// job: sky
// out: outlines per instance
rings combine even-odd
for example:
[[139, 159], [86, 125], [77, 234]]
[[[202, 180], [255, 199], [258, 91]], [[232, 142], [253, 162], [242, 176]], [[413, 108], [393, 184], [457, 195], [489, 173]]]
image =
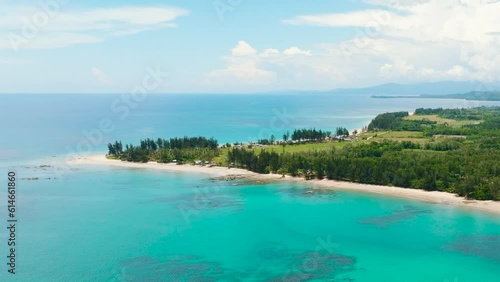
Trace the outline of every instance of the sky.
[[500, 0], [301, 0], [222, 0], [144, 1], [50, 0], [0, 0], [0, 93], [123, 93], [143, 84], [146, 77], [153, 72], [160, 73], [162, 79], [147, 91], [162, 93], [240, 93], [297, 90], [322, 90], [363, 87], [392, 82], [405, 84], [438, 81], [469, 81], [500, 82]]

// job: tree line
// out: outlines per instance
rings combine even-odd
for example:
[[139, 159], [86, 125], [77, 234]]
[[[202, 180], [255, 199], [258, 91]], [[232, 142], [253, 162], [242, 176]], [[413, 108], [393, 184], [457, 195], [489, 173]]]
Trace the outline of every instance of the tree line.
[[[468, 139], [452, 139], [446, 138], [421, 145], [410, 141], [397, 142], [391, 141], [350, 144], [328, 150], [278, 153], [272, 150], [255, 150], [226, 146], [228, 151], [225, 161], [228, 165], [246, 169], [260, 173], [277, 173], [310, 178], [338, 180], [421, 189], [432, 191], [446, 191], [470, 198], [484, 200], [500, 200], [500, 133], [500, 107], [482, 107], [470, 109], [451, 110], [435, 109], [417, 109], [418, 113], [454, 116], [456, 120], [473, 115], [483, 122], [455, 128], [418, 121], [403, 120], [409, 112], [384, 113], [376, 117], [369, 125], [370, 130], [383, 129], [400, 130], [412, 128], [416, 131], [422, 131], [426, 136], [441, 135], [465, 135]], [[108, 144], [109, 154], [126, 161], [139, 162], [155, 161], [162, 162], [184, 162], [196, 160], [210, 161], [222, 155], [216, 139], [202, 137], [167, 139], [145, 139], [137, 146], [129, 144], [124, 147], [120, 141]], [[300, 129], [283, 135], [284, 145], [289, 140], [308, 140], [313, 142], [323, 140], [332, 134], [327, 131], [312, 129]], [[334, 134], [346, 137], [350, 132], [340, 126]]]
[[405, 131], [421, 131], [425, 129], [431, 128], [435, 128], [438, 122], [422, 119], [424, 120], [407, 120], [403, 118], [409, 116], [409, 112], [396, 112], [394, 113], [387, 113], [379, 115], [368, 125], [368, 130], [372, 131], [377, 130], [382, 130]]
[[456, 193], [465, 197], [483, 200], [500, 200], [500, 152], [496, 149], [488, 149], [478, 150], [473, 146], [463, 146], [456, 150], [454, 145], [441, 153], [429, 150], [421, 150], [421, 145], [407, 141], [403, 142], [386, 141], [357, 145], [349, 144], [342, 148], [335, 148], [329, 151], [315, 151], [279, 154], [276, 152], [263, 150], [258, 153], [252, 150], [234, 148], [228, 153], [227, 160], [232, 165], [259, 173], [276, 173], [311, 178], [335, 180], [421, 189], [432, 191], [442, 191]]
[[[292, 134], [291, 135], [291, 140], [294, 141], [321, 141], [333, 136], [331, 131], [316, 130], [314, 127], [313, 129], [300, 129], [294, 130]], [[349, 136], [349, 131], [344, 127], [337, 127], [335, 132], [335, 136], [340, 137], [344, 137]]]
[[419, 108], [415, 110], [415, 115], [438, 115], [444, 118], [459, 120], [479, 120], [481, 119], [480, 115], [481, 109], [477, 110], [468, 109], [462, 108], [450, 109], [436, 108], [438, 109], [426, 108]]
[[378, 129], [395, 130], [400, 127], [401, 122], [403, 118], [409, 116], [409, 112], [395, 112], [393, 113], [387, 113], [381, 114], [376, 117], [372, 120], [368, 126], [368, 130], [372, 131]]
[[408, 120], [403, 118], [409, 116], [409, 112], [402, 112], [386, 113], [378, 115], [368, 126], [368, 130], [372, 131], [377, 130], [410, 131], [423, 131], [425, 136], [439, 135], [473, 135], [485, 129], [484, 125], [489, 126], [489, 129], [495, 129], [500, 127], [500, 120], [496, 117], [499, 107], [478, 107], [480, 108], [462, 109], [430, 109], [420, 108], [415, 110], [415, 115], [437, 115], [442, 118], [457, 120], [464, 120], [477, 121], [484, 120], [481, 126], [475, 126], [479, 124], [463, 125], [459, 127], [450, 127], [447, 123], [439, 125], [436, 121], [426, 120]]
[[[263, 145], [272, 145], [277, 143], [288, 143], [289, 141], [300, 142], [320, 142], [326, 140], [331, 137], [333, 137], [332, 132], [324, 130], [312, 128], [313, 129], [296, 129], [290, 134], [289, 130], [283, 134], [283, 142], [277, 141], [273, 134], [269, 139], [259, 139], [256, 143]], [[335, 137], [345, 137], [349, 136], [349, 131], [344, 127], [337, 127], [335, 131]]]
[[213, 138], [199, 137], [184, 137], [180, 138], [175, 138], [165, 139], [159, 138], [156, 140], [150, 139], [140, 140], [140, 145], [136, 146], [131, 144], [126, 144], [124, 149], [121, 141], [117, 141], [108, 144], [108, 155], [120, 158], [121, 160], [135, 162], [144, 162], [153, 161], [164, 162], [179, 161], [177, 162], [192, 161], [198, 159], [206, 160], [208, 161], [220, 155], [220, 151], [218, 147], [218, 141]]
[[500, 200], [500, 138], [500, 107], [482, 107], [480, 108], [453, 110], [418, 110], [419, 113], [452, 116], [456, 119], [467, 120], [467, 117], [473, 116], [483, 121], [478, 124], [465, 125], [459, 128], [452, 128], [445, 125], [434, 125], [412, 121], [405, 125], [404, 117], [408, 116], [408, 112], [387, 113], [377, 116], [370, 124], [369, 129], [407, 129], [411, 124], [416, 131], [422, 131], [427, 137], [438, 134], [449, 135], [465, 135], [468, 139], [454, 139], [446, 138], [421, 145], [408, 141], [399, 142], [387, 141], [356, 144], [349, 144], [342, 148], [334, 148], [329, 151], [313, 151], [279, 154], [273, 151], [263, 150], [259, 152], [234, 147], [227, 155], [227, 161], [232, 165], [260, 173], [275, 173], [321, 179], [326, 178], [334, 180], [350, 181], [371, 184], [387, 185], [436, 191], [450, 192], [473, 199], [486, 200]]
[[327, 131], [317, 130], [314, 128], [312, 129], [298, 129], [293, 131], [291, 135], [291, 140], [294, 141], [301, 141], [305, 140], [312, 141], [319, 141], [324, 140], [331, 135], [331, 132]]

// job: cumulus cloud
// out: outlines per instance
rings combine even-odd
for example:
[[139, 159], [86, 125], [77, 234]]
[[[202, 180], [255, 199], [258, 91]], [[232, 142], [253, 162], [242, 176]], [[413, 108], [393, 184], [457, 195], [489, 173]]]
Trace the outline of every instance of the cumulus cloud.
[[442, 0], [400, 0], [394, 1], [372, 0], [363, 0], [373, 7], [364, 10], [342, 13], [299, 15], [282, 21], [289, 25], [316, 26], [329, 27], [333, 29], [340, 27], [352, 27], [352, 37], [346, 40], [320, 43], [313, 47], [294, 46], [281, 50], [271, 47], [258, 51], [245, 41], [240, 41], [224, 59], [227, 64], [226, 68], [212, 71], [205, 76], [207, 83], [223, 85], [265, 85], [270, 88], [279, 89], [329, 89], [341, 87], [359, 87], [396, 81], [406, 83], [449, 80], [466, 81], [500, 81], [500, 75], [500, 9], [500, 1]]
[[302, 50], [297, 47], [291, 47], [291, 48], [284, 50], [283, 54], [292, 56], [295, 55], [304, 55], [311, 56], [311, 51], [309, 50]]
[[329, 46], [321, 46], [313, 51], [294, 46], [281, 50], [274, 48], [267, 48], [261, 51], [254, 49], [248, 42], [240, 41], [234, 48], [230, 49], [229, 55], [223, 58], [227, 65], [225, 68], [211, 71], [205, 74], [205, 84], [213, 86], [223, 86], [225, 91], [228, 87], [235, 90], [243, 86], [266, 86], [266, 89], [328, 89], [345, 86], [352, 82], [352, 76], [369, 84], [373, 83], [374, 73], [378, 75], [379, 69], [369, 65], [365, 65], [365, 72], [358, 72], [359, 65], [354, 65], [345, 60], [340, 51], [335, 51]]
[[372, 71], [371, 75], [382, 79], [395, 78], [405, 78], [409, 80], [442, 79], [500, 81], [500, 16], [500, 1], [488, 0], [483, 1], [463, 0], [400, 0], [396, 1], [364, 0], [366, 3], [374, 5], [373, 9], [342, 13], [301, 15], [282, 21], [286, 24], [295, 25], [332, 27], [354, 27], [352, 39], [336, 42], [324, 42], [315, 53], [323, 56], [328, 53], [326, 61], [337, 62], [342, 58], [349, 62], [348, 69], [357, 69], [357, 74], [367, 74]]
[[[231, 55], [225, 58], [228, 65], [226, 69], [215, 70], [208, 73], [205, 77], [205, 81], [207, 84], [218, 85], [233, 85], [237, 84], [260, 85], [270, 84], [276, 80], [276, 75], [274, 72], [259, 68], [258, 64], [260, 56], [257, 54], [257, 50], [253, 49], [246, 41], [239, 41], [235, 47], [231, 49]], [[266, 50], [266, 55], [274, 53], [274, 50], [268, 49], [270, 50]]]
[[262, 57], [266, 58], [275, 56], [279, 56], [280, 55], [280, 51], [276, 49], [270, 48], [269, 49], [265, 49], [261, 54]]
[[175, 19], [188, 14], [188, 10], [172, 7], [149, 7], [135, 6], [93, 9], [80, 11], [67, 11], [62, 5], [54, 7], [8, 5], [0, 3], [0, 48], [13, 48], [17, 49], [28, 48], [36, 49], [51, 48], [60, 48], [76, 44], [100, 42], [114, 36], [124, 36], [138, 33], [154, 29], [176, 27]]
[[290, 19], [285, 19], [283, 22], [287, 24], [294, 25], [322, 26], [339, 27], [347, 27], [358, 26], [375, 25], [375, 20], [382, 21], [388, 21], [386, 20], [391, 19], [395, 16], [394, 14], [384, 10], [367, 10], [363, 11], [353, 12], [347, 13], [327, 14], [298, 16], [294, 18]]
[[241, 64], [229, 65], [226, 69], [218, 70], [213, 71], [208, 74], [205, 81], [209, 84], [230, 85], [234, 85], [234, 83], [241, 83], [249, 85], [263, 85], [273, 83], [276, 79], [276, 74], [272, 72], [263, 69], [259, 69], [254, 62], [248, 62]]
[[231, 50], [231, 54], [234, 56], [249, 56], [254, 55], [258, 52], [256, 50], [252, 48], [249, 44], [244, 41], [239, 41], [236, 47], [235, 47]]
[[374, 9], [344, 13], [321, 14], [315, 15], [304, 15], [284, 20], [286, 24], [321, 26], [340, 27], [346, 27], [375, 28], [374, 33], [380, 32], [380, 36], [389, 36], [419, 40], [441, 41], [446, 40], [471, 41], [489, 41], [492, 33], [498, 32], [500, 20], [500, 1], [479, 1], [457, 0], [444, 1], [440, 0], [414, 1], [378, 1], [364, 0], [369, 3], [388, 6], [392, 10]]

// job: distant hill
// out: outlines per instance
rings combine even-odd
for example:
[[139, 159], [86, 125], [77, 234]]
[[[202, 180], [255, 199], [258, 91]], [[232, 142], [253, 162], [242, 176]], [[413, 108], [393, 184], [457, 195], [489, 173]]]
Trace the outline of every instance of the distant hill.
[[486, 85], [479, 82], [461, 82], [445, 81], [443, 82], [439, 82], [423, 83], [407, 85], [394, 83], [385, 84], [367, 88], [349, 89], [338, 89], [331, 91], [332, 93], [347, 94], [361, 94], [384, 95], [442, 95], [460, 93], [479, 91], [487, 91], [496, 86], [497, 85]]
[[500, 101], [500, 91], [474, 91], [470, 92], [461, 94], [441, 95], [422, 95], [422, 97], [433, 98], [443, 98], [462, 99], [469, 100], [490, 101]]
[[269, 92], [266, 93], [281, 94], [323, 94], [346, 95], [386, 95], [409, 96], [432, 95], [449, 95], [458, 93], [481, 92], [497, 91], [500, 87], [500, 82], [490, 83], [484, 83], [472, 81], [467, 82], [449, 81], [443, 81], [439, 82], [432, 82], [412, 84], [406, 84], [390, 83], [364, 88], [343, 88], [321, 91], [315, 91], [295, 90]]
[[413, 98], [425, 98], [430, 99], [428, 98], [443, 99], [463, 99], [467, 100], [486, 101], [500, 101], [500, 91], [472, 91], [465, 93], [459, 94], [437, 95], [425, 95], [409, 96], [403, 95], [405, 96], [371, 96], [374, 98]]
[[321, 94], [344, 95], [367, 95], [378, 96], [391, 95], [391, 97], [376, 97], [379, 98], [395, 98], [401, 96], [414, 96], [412, 97], [423, 95], [454, 95], [457, 93], [484, 92], [497, 91], [500, 87], [500, 82], [484, 83], [476, 81], [441, 81], [439, 82], [430, 82], [411, 84], [388, 83], [370, 87], [358, 88], [341, 88], [329, 90], [288, 90], [274, 91], [262, 93], [260, 94]]

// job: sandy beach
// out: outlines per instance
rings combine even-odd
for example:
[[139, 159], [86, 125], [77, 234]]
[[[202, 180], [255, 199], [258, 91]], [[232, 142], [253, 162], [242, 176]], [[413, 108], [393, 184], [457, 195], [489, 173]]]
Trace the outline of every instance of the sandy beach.
[[249, 177], [256, 180], [293, 181], [306, 184], [310, 187], [317, 189], [348, 190], [353, 191], [378, 194], [389, 196], [409, 199], [436, 204], [450, 205], [465, 208], [500, 214], [500, 202], [490, 201], [486, 201], [468, 200], [450, 193], [434, 191], [431, 192], [422, 190], [394, 187], [328, 180], [307, 180], [288, 176], [284, 178], [280, 175], [274, 174], [259, 174], [242, 169], [233, 168], [186, 165], [166, 164], [162, 164], [153, 162], [145, 163], [134, 163], [108, 159], [102, 155], [93, 155], [69, 161], [69, 165], [105, 165], [132, 168], [144, 168], [161, 170], [174, 172], [201, 173], [211, 175], [217, 177], [242, 176]]

